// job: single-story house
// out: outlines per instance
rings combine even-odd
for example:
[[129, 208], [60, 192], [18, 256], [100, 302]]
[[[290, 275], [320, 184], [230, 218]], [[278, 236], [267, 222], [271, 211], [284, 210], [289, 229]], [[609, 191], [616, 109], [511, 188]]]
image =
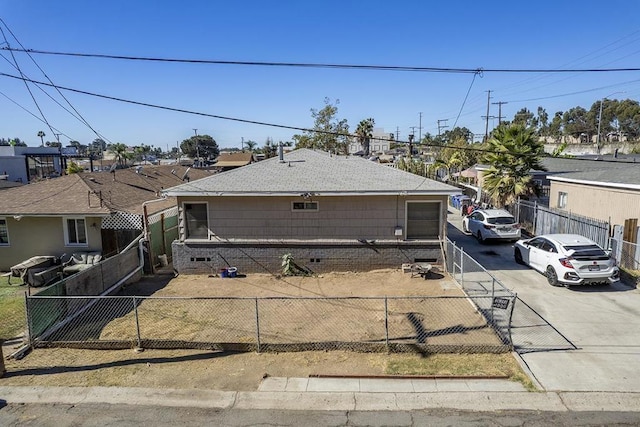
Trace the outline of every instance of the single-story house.
[[116, 254], [143, 231], [144, 203], [146, 203], [147, 217], [168, 209], [176, 210], [176, 200], [166, 200], [161, 195], [162, 190], [183, 182], [186, 175], [193, 181], [211, 174], [206, 171], [177, 166], [148, 166], [125, 169], [116, 169], [112, 172], [91, 172], [66, 175], [2, 190], [0, 200], [0, 271], [8, 271], [10, 267], [36, 255], [59, 256], [76, 252], [100, 252], [104, 257]]
[[230, 265], [247, 272], [276, 272], [280, 270], [283, 255], [289, 254], [301, 265], [315, 272], [368, 270], [374, 268], [400, 267], [404, 263], [426, 262], [443, 263], [442, 249], [446, 236], [448, 197], [460, 191], [455, 187], [354, 156], [344, 156], [307, 149], [298, 149], [269, 159], [165, 190], [164, 194], [177, 198], [179, 213], [179, 239], [173, 242], [173, 266], [180, 273], [213, 272]]
[[634, 164], [627, 164], [623, 167], [599, 169], [577, 172], [571, 172], [548, 176], [550, 183], [550, 207], [564, 210], [581, 215], [609, 222], [614, 225], [624, 225], [627, 219], [637, 219], [640, 214], [640, 163]]

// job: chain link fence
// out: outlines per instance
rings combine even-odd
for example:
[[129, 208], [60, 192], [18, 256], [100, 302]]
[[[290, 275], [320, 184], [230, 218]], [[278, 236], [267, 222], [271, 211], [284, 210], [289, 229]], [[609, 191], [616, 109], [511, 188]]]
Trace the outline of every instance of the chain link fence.
[[[211, 298], [149, 297], [56, 297], [29, 296], [28, 303], [32, 346], [52, 346], [115, 349], [138, 347], [149, 348], [199, 348], [244, 351], [300, 351], [337, 349], [368, 352], [382, 351], [438, 353], [465, 352], [471, 353], [506, 352], [512, 348], [507, 335], [492, 322], [488, 310], [480, 307], [492, 307], [488, 296], [430, 297], [398, 297], [280, 298]], [[35, 323], [47, 324], [46, 329], [35, 330]], [[501, 318], [494, 313], [494, 320]]]

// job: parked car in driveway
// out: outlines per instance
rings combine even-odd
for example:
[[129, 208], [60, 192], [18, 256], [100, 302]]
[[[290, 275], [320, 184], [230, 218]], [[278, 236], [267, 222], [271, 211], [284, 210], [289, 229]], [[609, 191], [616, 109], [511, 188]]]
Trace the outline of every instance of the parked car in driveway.
[[551, 234], [534, 237], [530, 239], [520, 240], [514, 244], [514, 256], [517, 263], [529, 266], [546, 275], [548, 282], [553, 286], [560, 286], [596, 284], [611, 284], [619, 280], [620, 273], [615, 261], [610, 254], [593, 241], [583, 236], [574, 234]]
[[515, 241], [521, 239], [521, 231], [520, 226], [515, 217], [505, 210], [501, 209], [478, 209], [462, 219], [462, 227], [464, 232], [469, 233], [476, 237], [480, 242], [484, 242], [489, 239], [495, 239]]

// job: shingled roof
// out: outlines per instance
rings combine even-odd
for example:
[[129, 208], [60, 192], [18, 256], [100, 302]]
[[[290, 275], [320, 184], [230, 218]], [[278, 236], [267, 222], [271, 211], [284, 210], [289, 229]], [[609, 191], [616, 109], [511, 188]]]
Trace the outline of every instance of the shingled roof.
[[[3, 190], [0, 199], [0, 215], [75, 215], [84, 216], [89, 215], [102, 216], [115, 212], [142, 213], [142, 202], [160, 199], [162, 190], [182, 182], [187, 168], [175, 165], [164, 166], [147, 166], [140, 168], [117, 169], [114, 173], [104, 172], [78, 173], [32, 183], [19, 187]], [[150, 213], [176, 205], [175, 198], [150, 205]], [[212, 175], [207, 170], [191, 169], [188, 173], [190, 181]]]
[[171, 196], [249, 195], [272, 196], [297, 194], [309, 192], [324, 195], [390, 195], [418, 195], [453, 194], [460, 191], [452, 186], [370, 161], [359, 157], [347, 156], [338, 156], [308, 149], [298, 149], [284, 155], [282, 162], [276, 157], [208, 177], [199, 181], [182, 184], [169, 189], [164, 192]]

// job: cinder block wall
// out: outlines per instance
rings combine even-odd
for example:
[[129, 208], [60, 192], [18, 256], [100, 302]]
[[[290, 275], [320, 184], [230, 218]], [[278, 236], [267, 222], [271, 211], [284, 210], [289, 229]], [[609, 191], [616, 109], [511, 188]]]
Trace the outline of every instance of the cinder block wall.
[[237, 267], [240, 273], [263, 273], [280, 274], [282, 270], [282, 256], [288, 253], [292, 255], [296, 264], [306, 267], [315, 273], [324, 273], [334, 271], [367, 271], [383, 268], [400, 268], [403, 263], [428, 262], [437, 265], [443, 265], [442, 253], [438, 242], [399, 242], [369, 244], [356, 242], [332, 243], [307, 243], [303, 245], [284, 242], [280, 243], [246, 244], [214, 243], [194, 244], [173, 241], [173, 267], [181, 274], [217, 274], [220, 270], [229, 266]]

